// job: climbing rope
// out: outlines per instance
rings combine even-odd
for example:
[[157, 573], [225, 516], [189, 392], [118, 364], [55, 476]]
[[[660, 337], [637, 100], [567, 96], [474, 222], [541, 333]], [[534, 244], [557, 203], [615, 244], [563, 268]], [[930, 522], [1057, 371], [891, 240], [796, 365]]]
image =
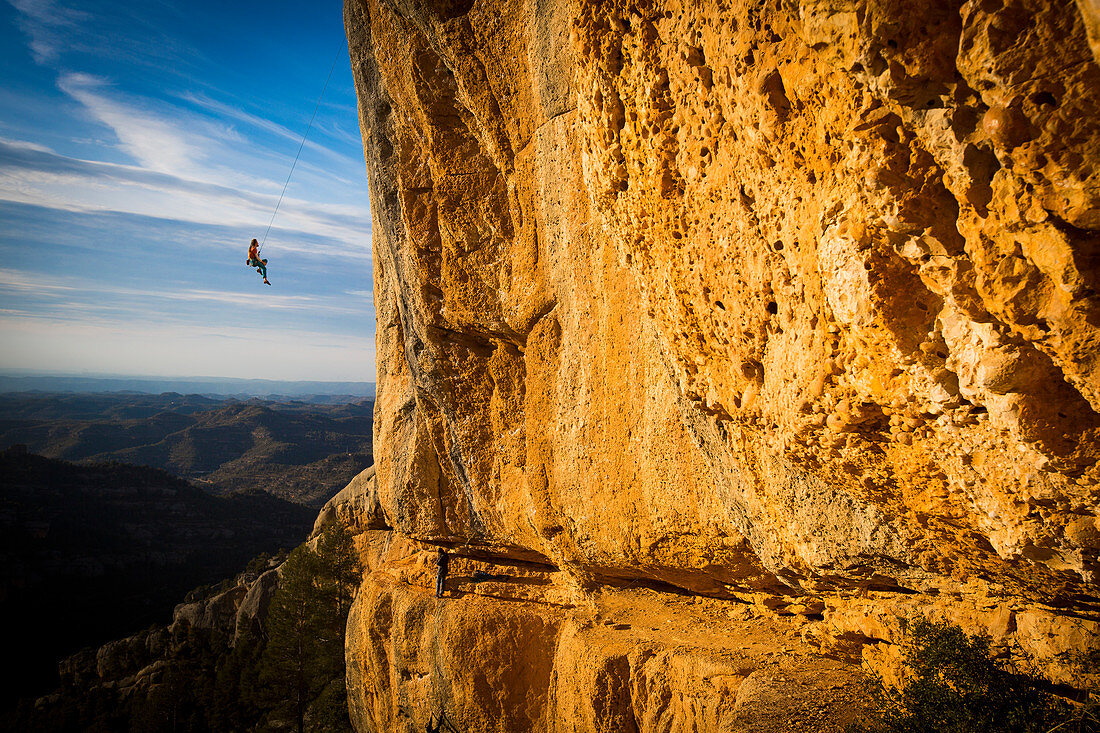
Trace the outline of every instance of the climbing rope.
[[337, 54], [331, 66], [320, 94], [317, 99], [312, 115], [306, 129], [277, 203], [257, 252], [262, 250], [272, 226], [305, 143], [334, 70], [337, 63], [344, 53], [344, 38], [341, 39]]

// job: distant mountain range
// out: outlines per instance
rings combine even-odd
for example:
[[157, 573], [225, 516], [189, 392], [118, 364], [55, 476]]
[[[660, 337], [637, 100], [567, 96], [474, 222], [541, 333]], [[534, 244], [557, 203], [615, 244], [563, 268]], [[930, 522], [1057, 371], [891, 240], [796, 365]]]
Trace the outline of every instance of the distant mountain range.
[[156, 395], [128, 393], [65, 394], [14, 393], [0, 395], [0, 449], [17, 444], [25, 445], [31, 453], [71, 461], [121, 462], [158, 468], [187, 479], [215, 494], [262, 489], [282, 498], [316, 509], [372, 462], [372, 401], [323, 404], [298, 401], [242, 400], [170, 393]]
[[344, 382], [288, 381], [207, 377], [169, 378], [164, 377], [51, 375], [21, 373], [0, 374], [0, 392], [18, 392], [29, 391], [89, 393], [126, 391], [135, 393], [156, 394], [167, 392], [245, 399], [259, 397], [274, 400], [292, 399], [325, 403], [356, 400], [375, 396], [375, 384], [371, 382]]
[[36, 694], [57, 684], [57, 660], [88, 644], [98, 644], [168, 618], [174, 604], [190, 589], [238, 573], [255, 554], [298, 545], [308, 533], [316, 512], [261, 492], [247, 492], [216, 498], [161, 470], [117, 464], [78, 465], [29, 454], [19, 447], [0, 452], [0, 624], [11, 632], [5, 642], [5, 656], [14, 675], [0, 691], [0, 706], [19, 695]]

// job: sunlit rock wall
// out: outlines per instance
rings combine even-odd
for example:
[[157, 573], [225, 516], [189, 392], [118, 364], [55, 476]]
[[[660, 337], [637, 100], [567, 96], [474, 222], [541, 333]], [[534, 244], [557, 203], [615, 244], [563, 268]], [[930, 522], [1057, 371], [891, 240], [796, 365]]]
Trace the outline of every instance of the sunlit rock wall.
[[[1075, 658], [1096, 639], [1100, 398], [1100, 46], [1100, 12], [1093, 0], [1014, 2], [659, 2], [346, 0], [345, 14], [370, 179], [377, 330], [376, 474], [367, 496], [372, 564], [349, 629], [350, 683], [363, 730], [439, 707], [470, 723], [454, 634], [489, 634], [480, 652], [489, 663], [522, 642], [544, 673], [527, 702], [499, 702], [533, 731], [562, 711], [560, 635], [613, 588], [696, 594], [796, 619], [801, 641], [880, 667], [889, 661], [899, 615], [945, 615], [1031, 657], [1055, 680], [1080, 680]], [[486, 569], [464, 578], [465, 596], [440, 602], [430, 599], [426, 552], [437, 545], [500, 567], [542, 568], [541, 596], [484, 591]], [[635, 668], [612, 666], [608, 683], [642, 727]], [[435, 667], [412, 674], [397, 649], [434, 649]], [[404, 625], [432, 609], [451, 626]], [[720, 726], [745, 725], [742, 710]], [[746, 631], [761, 622], [732, 616]]]

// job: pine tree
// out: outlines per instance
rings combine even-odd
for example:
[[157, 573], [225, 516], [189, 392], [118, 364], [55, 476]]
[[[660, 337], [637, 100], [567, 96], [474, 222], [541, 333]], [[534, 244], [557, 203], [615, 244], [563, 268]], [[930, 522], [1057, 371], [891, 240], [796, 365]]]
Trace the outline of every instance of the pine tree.
[[335, 523], [327, 526], [318, 539], [317, 550], [321, 564], [320, 582], [335, 623], [340, 647], [342, 651], [346, 621], [355, 592], [360, 582], [362, 571], [351, 534], [343, 524]]
[[267, 621], [268, 642], [261, 664], [261, 678], [268, 686], [277, 709], [288, 703], [294, 715], [299, 733], [304, 730], [304, 714], [310, 698], [309, 682], [314, 673], [313, 665], [319, 654], [316, 630], [321, 625], [319, 595], [315, 582], [320, 564], [318, 556], [305, 544], [292, 551], [282, 569], [278, 589], [271, 604]]
[[234, 647], [219, 660], [215, 679], [213, 705], [207, 714], [210, 729], [217, 731], [237, 731], [254, 729], [261, 716], [258, 675], [263, 643], [252, 630], [244, 630]]
[[292, 713], [299, 733], [304, 732], [306, 711], [324, 692], [324, 707], [340, 706], [339, 718], [346, 721], [346, 693], [341, 685], [333, 686], [333, 682], [344, 677], [344, 637], [347, 618], [361, 572], [351, 536], [343, 525], [335, 524], [326, 528], [318, 540], [316, 552], [307, 545], [295, 548], [282, 568], [278, 588], [269, 610], [266, 626], [268, 640], [260, 665], [260, 680], [267, 685], [271, 705], [285, 713]]

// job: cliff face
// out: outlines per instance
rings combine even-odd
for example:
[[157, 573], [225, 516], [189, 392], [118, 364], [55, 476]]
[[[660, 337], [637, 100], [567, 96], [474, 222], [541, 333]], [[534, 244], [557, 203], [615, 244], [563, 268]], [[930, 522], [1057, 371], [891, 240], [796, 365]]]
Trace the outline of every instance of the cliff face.
[[[362, 481], [350, 511], [371, 568], [349, 622], [349, 690], [360, 729], [420, 729], [444, 713], [462, 729], [547, 730], [769, 729], [808, 698], [830, 703], [830, 716], [805, 710], [804, 730], [842, 724], [857, 660], [888, 672], [900, 616], [940, 614], [1018, 650], [1057, 681], [1081, 683], [1075, 655], [1096, 643], [1100, 404], [1100, 12], [1091, 0], [1016, 0], [1006, 3], [812, 0], [750, 3], [346, 0], [345, 14], [370, 179], [379, 375], [375, 419], [376, 476]], [[433, 546], [455, 547], [451, 598], [431, 597]], [[847, 666], [818, 656], [820, 649], [846, 656]], [[836, 687], [816, 689], [824, 671]]]

